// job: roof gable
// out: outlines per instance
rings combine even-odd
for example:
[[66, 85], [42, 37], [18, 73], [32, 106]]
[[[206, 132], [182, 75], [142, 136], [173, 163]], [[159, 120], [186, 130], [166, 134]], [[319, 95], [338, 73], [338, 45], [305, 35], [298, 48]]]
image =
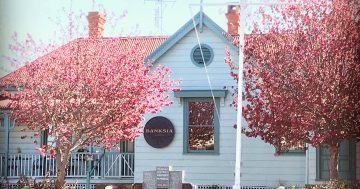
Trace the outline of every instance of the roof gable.
[[163, 55], [172, 47], [179, 41], [184, 37], [191, 31], [194, 29], [194, 25], [193, 20], [194, 18], [195, 26], [197, 26], [203, 24], [205, 25], [211, 30], [221, 39], [236, 51], [238, 51], [238, 47], [237, 47], [232, 43], [234, 40], [232, 36], [228, 35], [226, 31], [225, 31], [211, 19], [204, 13], [200, 12], [195, 15], [193, 19], [191, 19], [184, 25], [171, 36], [161, 45], [153, 52], [148, 56], [145, 59], [145, 63], [151, 62], [155, 61]]

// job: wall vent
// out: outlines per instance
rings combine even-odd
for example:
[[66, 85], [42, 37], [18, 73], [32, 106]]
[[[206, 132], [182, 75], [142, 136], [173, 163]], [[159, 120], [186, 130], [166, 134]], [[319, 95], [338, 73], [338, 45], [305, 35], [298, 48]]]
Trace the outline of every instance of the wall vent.
[[[214, 53], [212, 49], [209, 45], [203, 44], [199, 45], [201, 46], [197, 45], [191, 50], [191, 59], [193, 63], [197, 66], [202, 67], [204, 66], [204, 62], [205, 60], [205, 64], [208, 65], [212, 62], [214, 55]], [[202, 55], [201, 53], [202, 50]], [[202, 56], [203, 54], [203, 58]]]

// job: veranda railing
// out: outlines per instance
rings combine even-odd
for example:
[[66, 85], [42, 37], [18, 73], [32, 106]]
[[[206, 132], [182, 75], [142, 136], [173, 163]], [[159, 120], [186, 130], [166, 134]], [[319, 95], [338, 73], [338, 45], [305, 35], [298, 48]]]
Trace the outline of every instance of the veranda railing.
[[[132, 178], [134, 173], [134, 153], [129, 153], [107, 152], [102, 157], [100, 153], [72, 153], [67, 170], [67, 178], [86, 178], [87, 173], [95, 166], [94, 170], [92, 174], [92, 178]], [[44, 157], [37, 153], [22, 153], [10, 154], [6, 157], [4, 153], [0, 153], [0, 172], [1, 176], [5, 176], [8, 178], [17, 178], [23, 175], [30, 177], [44, 177], [46, 174], [50, 177], [56, 177], [57, 168], [56, 161], [48, 155]], [[101, 162], [99, 157], [103, 158]], [[100, 161], [98, 164], [97, 161]]]

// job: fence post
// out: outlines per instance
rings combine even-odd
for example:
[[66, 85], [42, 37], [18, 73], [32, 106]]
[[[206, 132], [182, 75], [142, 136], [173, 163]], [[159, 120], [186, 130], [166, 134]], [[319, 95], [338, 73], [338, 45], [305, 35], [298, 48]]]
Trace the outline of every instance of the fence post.
[[10, 162], [8, 162], [9, 156], [8, 158], [9, 154], [9, 131], [10, 127], [9, 116], [7, 113], [4, 113], [4, 122], [5, 132], [5, 136], [4, 138], [6, 146], [5, 155], [5, 172], [4, 172], [6, 177], [10, 175], [8, 173], [9, 171], [9, 167], [8, 163]]
[[[105, 150], [104, 152], [100, 157], [96, 163], [96, 164], [93, 163], [94, 159], [92, 158], [88, 166], [89, 169], [87, 175], [86, 185], [86, 189], [90, 189], [90, 181], [91, 175], [93, 172], [96, 166], [99, 166], [105, 154]], [[93, 152], [91, 145], [90, 147], [89, 154], [94, 155], [92, 152]]]
[[[92, 173], [92, 169], [93, 159], [89, 161], [88, 162], [87, 167], [88, 171], [87, 169], [86, 185], [86, 189], [90, 189], [90, 178]], [[89, 146], [89, 150], [87, 151], [89, 151], [89, 155], [93, 155], [92, 152], [93, 154], [93, 150], [92, 146]]]
[[[106, 171], [105, 170], [105, 160], [102, 160], [101, 165], [102, 169], [101, 167], [101, 175], [102, 173], [101, 178], [104, 179]], [[105, 148], [103, 148], [103, 151], [101, 156], [103, 157], [101, 158], [105, 158]], [[100, 158], [99, 161], [101, 161]]]

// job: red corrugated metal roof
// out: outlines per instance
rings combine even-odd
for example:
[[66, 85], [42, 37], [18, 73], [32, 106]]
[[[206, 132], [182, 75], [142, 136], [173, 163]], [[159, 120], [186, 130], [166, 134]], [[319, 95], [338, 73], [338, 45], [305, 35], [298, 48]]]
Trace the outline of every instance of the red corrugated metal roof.
[[[65, 55], [67, 54], [71, 56], [71, 52], [77, 50], [80, 52], [91, 54], [89, 51], [90, 47], [96, 44], [98, 50], [101, 49], [101, 56], [115, 56], [122, 52], [131, 50], [134, 45], [138, 45], [136, 46], [136, 50], [144, 53], [144, 58], [158, 48], [161, 44], [165, 42], [168, 38], [167, 36], [142, 36], [138, 37], [130, 37], [108, 38], [93, 39], [87, 38], [80, 38], [62, 46], [46, 55], [42, 56], [29, 64], [34, 64], [43, 62], [52, 57], [50, 56], [57, 56], [60, 54]], [[0, 86], [4, 86], [13, 84], [14, 78], [15, 75], [20, 76], [14, 73], [20, 73], [20, 75], [25, 76], [23, 71], [26, 66], [25, 66], [1, 78], [0, 79]], [[63, 53], [67, 51], [69, 53]]]

